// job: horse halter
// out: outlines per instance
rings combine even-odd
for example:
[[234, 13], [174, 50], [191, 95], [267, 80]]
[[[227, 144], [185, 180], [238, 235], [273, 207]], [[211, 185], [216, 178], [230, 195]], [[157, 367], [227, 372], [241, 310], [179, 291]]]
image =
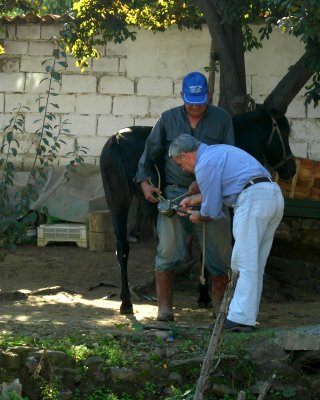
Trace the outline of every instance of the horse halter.
[[275, 133], [277, 134], [281, 144], [283, 153], [282, 157], [280, 161], [280, 162], [275, 165], [272, 165], [269, 163], [272, 168], [276, 170], [280, 167], [284, 165], [287, 161], [294, 157], [292, 153], [288, 155], [287, 154], [285, 144], [278, 125], [276, 119], [271, 115], [270, 115], [272, 122], [272, 130], [269, 138], [267, 144], [266, 148], [267, 150], [272, 141], [273, 137]]

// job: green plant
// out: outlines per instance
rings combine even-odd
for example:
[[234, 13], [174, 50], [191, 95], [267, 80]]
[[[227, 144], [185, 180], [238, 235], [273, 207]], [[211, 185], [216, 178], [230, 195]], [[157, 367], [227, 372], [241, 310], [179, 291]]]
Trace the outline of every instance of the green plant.
[[169, 322], [169, 325], [168, 323], [170, 330], [170, 335], [176, 339], [178, 337], [182, 334], [183, 330], [182, 328], [177, 325], [173, 323]]
[[24, 200], [19, 202], [14, 201], [18, 194], [14, 196], [10, 191], [13, 185], [15, 172], [15, 167], [12, 158], [17, 156], [19, 144], [17, 137], [23, 134], [24, 117], [23, 112], [28, 108], [20, 106], [15, 110], [15, 115], [9, 120], [9, 124], [4, 127], [2, 140], [2, 144], [0, 148], [0, 177], [0, 215], [1, 219], [0, 234], [0, 247], [12, 249], [19, 240], [25, 234], [27, 224], [32, 223], [34, 218], [32, 214], [26, 216], [25, 223], [21, 223], [19, 216], [26, 214], [29, 209], [29, 205], [34, 196], [34, 192], [30, 191], [27, 197], [23, 196], [27, 189], [20, 194], [20, 198]]
[[156, 353], [152, 352], [151, 351], [149, 356], [152, 364], [153, 368], [161, 368], [163, 365], [163, 361], [160, 355]]
[[[45, 168], [53, 168], [56, 160], [61, 150], [61, 146], [65, 144], [64, 137], [70, 134], [68, 119], [57, 123], [57, 118], [53, 110], [57, 110], [59, 106], [54, 100], [59, 94], [62, 76], [58, 69], [67, 67], [65, 50], [63, 46], [59, 44], [56, 58], [43, 61], [47, 75], [41, 82], [49, 84], [45, 95], [37, 96], [36, 101], [40, 117], [34, 121], [35, 126], [39, 126], [35, 130], [33, 139], [34, 155], [32, 166], [24, 187], [13, 194], [13, 186], [16, 169], [14, 161], [18, 154], [19, 140], [25, 134], [23, 130], [25, 115], [30, 109], [21, 105], [15, 109], [15, 113], [0, 135], [1, 142], [0, 153], [0, 218], [1, 222], [0, 231], [0, 249], [14, 249], [25, 237], [28, 226], [34, 224], [37, 217], [36, 213], [30, 212], [33, 203], [38, 199], [40, 191], [47, 179]], [[74, 170], [74, 166], [84, 163], [83, 155], [88, 149], [76, 144], [73, 153], [66, 154], [73, 157], [66, 167], [66, 175]]]
[[244, 355], [247, 353], [247, 349], [250, 343], [254, 341], [259, 342], [261, 341], [266, 343], [274, 338], [274, 330], [270, 329], [261, 330], [256, 331], [249, 334], [245, 333], [240, 333], [236, 335], [230, 333], [226, 333], [223, 335], [223, 339], [220, 346], [220, 353], [231, 354]]
[[132, 398], [130, 395], [126, 394], [122, 394], [121, 397], [119, 397], [113, 393], [110, 389], [101, 388], [96, 390], [85, 399], [88, 400], [132, 400]]
[[192, 400], [194, 396], [195, 391], [195, 387], [190, 388], [186, 389], [176, 388], [173, 386], [171, 386], [171, 391], [172, 389], [173, 396], [167, 398], [164, 400]]
[[154, 383], [149, 381], [146, 381], [144, 384], [143, 388], [136, 393], [136, 400], [142, 400], [149, 399], [151, 395], [151, 398], [153, 398], [157, 393], [156, 387]]
[[81, 344], [82, 345], [71, 345], [71, 346], [66, 352], [66, 354], [70, 355], [73, 359], [74, 358], [77, 363], [83, 360], [84, 360], [94, 352], [85, 345]]
[[134, 354], [129, 357], [125, 354], [120, 345], [116, 340], [112, 339], [107, 339], [98, 344], [95, 350], [95, 354], [99, 356], [104, 360], [105, 368], [109, 366], [116, 366], [121, 367], [134, 366], [135, 364]]
[[20, 395], [13, 391], [7, 391], [9, 392], [5, 392], [5, 394], [0, 394], [0, 400], [29, 400], [29, 398], [27, 397], [21, 397]]
[[27, 338], [23, 336], [14, 336], [4, 333], [3, 332], [0, 336], [0, 343], [1, 349], [6, 350], [10, 347], [21, 346], [26, 346], [34, 344], [32, 338]]
[[186, 340], [183, 340], [179, 347], [180, 351], [187, 353], [195, 351], [194, 350], [194, 344], [193, 340], [189, 339], [184, 339]]
[[43, 379], [43, 382], [40, 388], [41, 390], [41, 399], [44, 400], [58, 400], [59, 396], [59, 391], [58, 384], [56, 380], [49, 382], [45, 382]]

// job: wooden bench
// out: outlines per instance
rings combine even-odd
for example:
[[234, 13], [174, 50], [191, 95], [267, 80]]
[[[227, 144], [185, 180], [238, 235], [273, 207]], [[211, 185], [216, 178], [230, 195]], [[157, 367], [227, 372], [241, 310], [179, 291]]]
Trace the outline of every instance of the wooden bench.
[[297, 172], [293, 179], [289, 181], [282, 181], [277, 174], [274, 174], [273, 178], [281, 187], [285, 200], [285, 208], [284, 215], [288, 217], [315, 218], [320, 218], [320, 161], [317, 161], [296, 157]]

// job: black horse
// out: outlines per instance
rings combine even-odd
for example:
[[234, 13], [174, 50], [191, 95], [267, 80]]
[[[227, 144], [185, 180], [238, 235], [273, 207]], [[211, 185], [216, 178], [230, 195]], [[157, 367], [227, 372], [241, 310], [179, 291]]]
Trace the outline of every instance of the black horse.
[[[128, 283], [127, 266], [129, 254], [129, 246], [127, 236], [127, 224], [129, 209], [134, 195], [142, 195], [139, 187], [132, 182], [137, 170], [138, 162], [144, 149], [145, 142], [152, 128], [150, 127], [135, 126], [120, 130], [108, 139], [102, 151], [100, 159], [100, 169], [107, 202], [112, 216], [116, 242], [116, 252], [121, 272], [121, 290], [120, 297], [122, 301], [120, 309], [120, 314], [133, 314], [133, 308]], [[259, 109], [233, 117], [236, 146], [243, 149], [252, 155], [265, 165], [275, 169], [278, 173], [281, 179], [290, 180], [296, 173], [296, 165], [289, 144], [290, 126], [285, 116], [277, 117], [275, 114]], [[201, 293], [198, 303], [206, 302], [206, 300], [201, 300]]]

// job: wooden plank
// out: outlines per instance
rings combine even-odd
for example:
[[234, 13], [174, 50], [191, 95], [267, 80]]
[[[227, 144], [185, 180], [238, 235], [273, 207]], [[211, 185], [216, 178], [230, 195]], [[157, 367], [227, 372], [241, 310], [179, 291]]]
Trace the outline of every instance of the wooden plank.
[[284, 216], [289, 217], [313, 218], [320, 218], [320, 201], [307, 200], [303, 199], [293, 199], [285, 198], [285, 205]]

